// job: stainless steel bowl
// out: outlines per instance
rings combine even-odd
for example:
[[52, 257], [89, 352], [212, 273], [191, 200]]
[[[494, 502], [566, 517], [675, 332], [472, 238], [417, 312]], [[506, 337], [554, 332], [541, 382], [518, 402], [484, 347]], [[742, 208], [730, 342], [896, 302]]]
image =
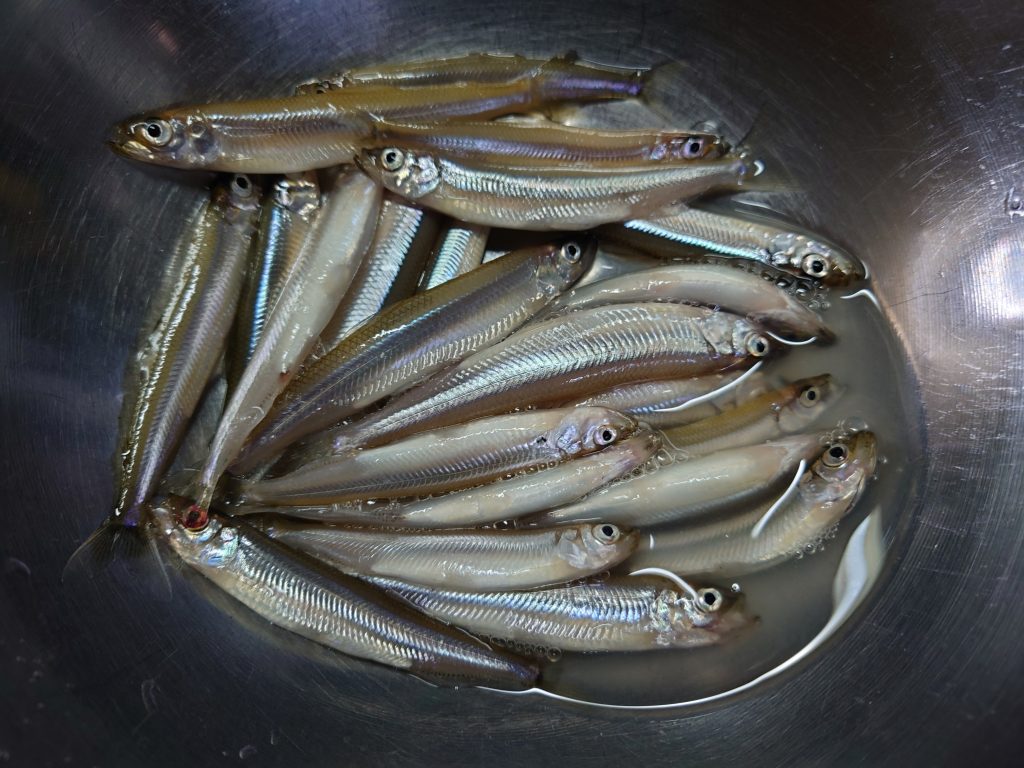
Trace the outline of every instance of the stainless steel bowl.
[[[17, 765], [206, 765], [245, 759], [260, 765], [560, 764], [923, 765], [1004, 762], [1021, 743], [1024, 606], [1021, 599], [1024, 475], [1018, 453], [1024, 431], [1024, 202], [1023, 13], [1010, 3], [925, 0], [893, 4], [588, 2], [528, 0], [499, 8], [471, 2], [137, 2], [9, 0], [0, 13], [0, 341], [0, 425], [5, 519], [0, 546], [0, 761]], [[593, 60], [636, 64], [685, 59], [679, 98], [691, 98], [697, 120], [717, 116], [734, 136], [750, 126], [775, 149], [802, 195], [795, 198], [802, 219], [840, 237], [869, 263], [883, 308], [896, 328], [921, 386], [905, 395], [923, 409], [920, 462], [924, 479], [873, 599], [822, 652], [773, 683], [703, 708], [649, 713], [602, 711], [531, 698], [434, 689], [388, 670], [291, 649], [281, 633], [239, 630], [194, 582], [172, 573], [173, 597], [146, 585], [150, 568], [121, 551], [89, 577], [57, 583], [68, 553], [107, 515], [122, 377], [184, 208], [201, 199], [206, 178], [134, 166], [107, 152], [101, 141], [114, 120], [164, 102], [284, 91], [290, 83], [348, 64], [489, 49], [544, 55], [574, 48]]]

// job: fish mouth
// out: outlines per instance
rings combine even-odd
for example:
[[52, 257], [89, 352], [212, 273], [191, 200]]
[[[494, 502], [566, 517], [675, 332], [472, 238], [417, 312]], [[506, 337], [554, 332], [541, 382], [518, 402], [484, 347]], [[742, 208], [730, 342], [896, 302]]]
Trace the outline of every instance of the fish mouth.
[[115, 153], [133, 159], [149, 162], [157, 161], [154, 153], [146, 146], [134, 138], [133, 134], [124, 123], [113, 126], [105, 141]]

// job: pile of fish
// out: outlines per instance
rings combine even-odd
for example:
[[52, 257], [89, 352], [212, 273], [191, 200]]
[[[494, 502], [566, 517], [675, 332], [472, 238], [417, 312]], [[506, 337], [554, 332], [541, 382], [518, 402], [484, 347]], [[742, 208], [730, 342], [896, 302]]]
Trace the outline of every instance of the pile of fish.
[[[816, 549], [854, 505], [875, 470], [876, 442], [870, 431], [808, 431], [841, 392], [828, 374], [789, 383], [771, 379], [770, 359], [795, 344], [803, 355], [835, 338], [815, 308], [832, 288], [865, 279], [858, 260], [821, 238], [784, 222], [710, 205], [700, 198], [749, 189], [763, 167], [749, 151], [708, 132], [658, 130], [608, 131], [569, 127], [546, 117], [587, 102], [641, 98], [649, 73], [588, 64], [572, 56], [544, 60], [480, 54], [359, 70], [300, 86], [289, 97], [162, 109], [119, 125], [110, 143], [120, 154], [149, 163], [225, 173], [181, 239], [172, 290], [137, 359], [123, 420], [115, 518], [170, 548], [220, 588], [276, 625], [353, 656], [396, 667], [439, 684], [529, 689], [558, 653], [633, 651], [700, 646], [722, 641], [755, 621], [755, 611], [726, 583]], [[185, 476], [168, 474], [205, 393], [222, 378], [228, 392], [201, 465]]]

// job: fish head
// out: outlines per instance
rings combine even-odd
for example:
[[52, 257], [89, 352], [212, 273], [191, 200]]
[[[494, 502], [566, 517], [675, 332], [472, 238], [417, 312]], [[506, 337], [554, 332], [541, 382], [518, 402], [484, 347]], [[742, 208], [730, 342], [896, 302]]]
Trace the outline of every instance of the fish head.
[[215, 193], [215, 199], [222, 199], [227, 208], [229, 221], [235, 221], [246, 217], [253, 218], [259, 209], [260, 203], [260, 189], [250, 176], [243, 174], [233, 174], [224, 185], [219, 187]]
[[802, 430], [813, 422], [841, 396], [845, 390], [831, 375], [826, 374], [799, 380], [785, 387], [786, 398], [789, 402], [778, 411], [779, 424], [783, 432], [788, 434]]
[[232, 559], [238, 550], [238, 530], [229, 524], [227, 519], [218, 514], [209, 512], [183, 497], [170, 496], [154, 501], [149, 507], [144, 529], [148, 535], [169, 546], [187, 564], [197, 567], [216, 567]]
[[790, 265], [809, 278], [820, 281], [825, 285], [838, 287], [862, 280], [866, 277], [866, 270], [862, 262], [851, 254], [838, 247], [807, 238], [801, 237], [799, 243], [791, 249], [792, 254], [789, 258]]
[[773, 344], [760, 325], [727, 312], [708, 310], [700, 322], [701, 330], [706, 341], [719, 355], [736, 357], [742, 360], [752, 362], [769, 356], [773, 351]]
[[597, 249], [597, 242], [595, 238], [582, 237], [568, 240], [557, 246], [546, 246], [541, 254], [537, 272], [538, 281], [546, 293], [553, 298], [570, 287], [587, 271], [592, 263]]
[[554, 444], [565, 458], [594, 452], [631, 436], [637, 430], [637, 423], [631, 418], [616, 411], [600, 407], [580, 407], [572, 410], [562, 419], [548, 439], [549, 443]]
[[813, 474], [828, 484], [839, 485], [867, 478], [874, 474], [877, 460], [877, 440], [873, 433], [866, 431], [845, 435], [831, 442], [822, 452], [812, 468]]
[[153, 164], [187, 169], [210, 168], [220, 157], [215, 133], [202, 113], [194, 109], [183, 108], [166, 110], [151, 114], [133, 117], [115, 126], [108, 141], [116, 152], [129, 158]]
[[877, 442], [872, 432], [856, 432], [832, 440], [821, 452], [818, 458], [801, 480], [798, 489], [809, 515], [818, 518], [820, 525], [825, 526], [837, 522], [854, 505], [866, 486], [867, 480], [874, 474], [877, 458]]
[[428, 154], [395, 147], [386, 147], [378, 149], [364, 150], [357, 156], [357, 163], [365, 173], [382, 184], [385, 188], [408, 199], [414, 200], [423, 197], [436, 189], [440, 182], [440, 168], [434, 158]]
[[667, 588], [659, 592], [652, 606], [651, 617], [653, 625], [658, 632], [658, 644], [670, 647], [713, 644], [738, 631], [753, 625], [757, 620], [747, 611], [745, 596], [737, 591], [722, 589], [710, 586], [695, 589], [695, 595], [686, 594], [675, 588]]
[[576, 569], [592, 573], [611, 567], [622, 561], [634, 551], [638, 543], [638, 535], [636, 531], [622, 529], [618, 526], [605, 522], [599, 522], [566, 526], [557, 530], [558, 542], [558, 555]]

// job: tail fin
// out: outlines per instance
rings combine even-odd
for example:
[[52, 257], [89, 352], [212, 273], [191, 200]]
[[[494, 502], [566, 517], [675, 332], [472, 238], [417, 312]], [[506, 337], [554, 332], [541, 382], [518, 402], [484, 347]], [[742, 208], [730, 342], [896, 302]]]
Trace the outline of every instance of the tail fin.
[[62, 570], [59, 578], [60, 584], [64, 585], [70, 582], [76, 571], [81, 571], [85, 578], [91, 581], [102, 571], [106, 571], [112, 564], [135, 561], [151, 554], [158, 565], [162, 592], [169, 598], [171, 594], [171, 583], [166, 571], [166, 566], [159, 552], [155, 538], [145, 538], [137, 526], [126, 526], [120, 518], [111, 516], [98, 526], [70, 555]]

